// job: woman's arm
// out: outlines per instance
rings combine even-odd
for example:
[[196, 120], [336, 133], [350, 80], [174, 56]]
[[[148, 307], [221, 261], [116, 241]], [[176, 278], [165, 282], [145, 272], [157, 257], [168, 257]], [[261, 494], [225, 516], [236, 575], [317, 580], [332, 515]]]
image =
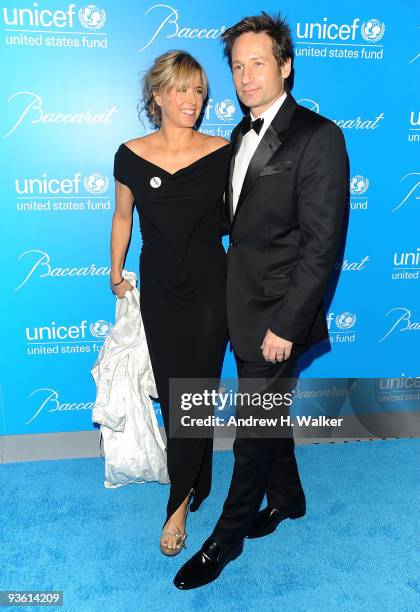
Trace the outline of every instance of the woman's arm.
[[[121, 275], [124, 263], [128, 244], [130, 240], [132, 228], [134, 199], [131, 190], [125, 185], [116, 180], [115, 183], [115, 208], [112, 220], [112, 225], [110, 246], [111, 256], [111, 279], [112, 283], [120, 283], [122, 276]], [[125, 281], [114, 288], [114, 292], [118, 297], [122, 297], [127, 289], [132, 289], [131, 284]]]

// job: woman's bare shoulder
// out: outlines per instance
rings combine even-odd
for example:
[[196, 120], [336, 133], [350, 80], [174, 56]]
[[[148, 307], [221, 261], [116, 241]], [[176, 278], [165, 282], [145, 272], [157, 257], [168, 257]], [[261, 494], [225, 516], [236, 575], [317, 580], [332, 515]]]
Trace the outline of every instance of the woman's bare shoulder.
[[127, 141], [124, 144], [133, 151], [138, 154], [141, 155], [148, 150], [153, 143], [154, 139], [154, 134], [149, 134], [144, 136], [135, 138]]
[[203, 136], [206, 141], [206, 148], [207, 146], [209, 152], [212, 152], [217, 150], [229, 144], [229, 141], [224, 138], [219, 136], [203, 135]]

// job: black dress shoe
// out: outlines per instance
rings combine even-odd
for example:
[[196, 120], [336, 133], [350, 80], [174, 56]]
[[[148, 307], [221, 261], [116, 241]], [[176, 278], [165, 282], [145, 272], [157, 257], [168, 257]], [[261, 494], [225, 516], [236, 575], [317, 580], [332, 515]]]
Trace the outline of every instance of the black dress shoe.
[[279, 523], [287, 518], [294, 519], [302, 517], [306, 514], [306, 506], [304, 503], [303, 505], [295, 507], [288, 511], [281, 510], [276, 508], [268, 507], [258, 513], [255, 518], [246, 536], [248, 538], [257, 538], [265, 536], [275, 531]]
[[213, 581], [220, 575], [227, 563], [234, 560], [242, 553], [243, 547], [243, 539], [234, 547], [229, 548], [229, 550], [222, 550], [221, 546], [209, 537], [200, 550], [183, 565], [174, 578], [174, 583], [177, 588], [184, 590], [197, 588]]

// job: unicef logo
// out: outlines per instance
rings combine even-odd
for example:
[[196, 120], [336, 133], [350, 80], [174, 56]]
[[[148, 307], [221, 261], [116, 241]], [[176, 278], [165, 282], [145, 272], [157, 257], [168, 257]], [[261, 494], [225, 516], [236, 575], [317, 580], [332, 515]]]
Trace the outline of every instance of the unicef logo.
[[367, 190], [369, 186], [369, 181], [367, 178], [360, 175], [356, 175], [351, 179], [350, 186], [350, 190], [353, 195], [360, 195], [364, 194]]
[[385, 29], [385, 24], [377, 19], [371, 19], [368, 21], [362, 23], [361, 28], [361, 32], [362, 36], [366, 41], [371, 42], [377, 42], [383, 37]]
[[356, 321], [356, 315], [348, 312], [344, 312], [336, 316], [336, 324], [339, 329], [346, 330], [350, 329], [355, 325]]
[[233, 115], [236, 109], [235, 105], [232, 101], [228, 99], [224, 99], [215, 105], [215, 113], [219, 119], [225, 121], [229, 121], [233, 119]]
[[91, 323], [89, 327], [91, 335], [97, 338], [104, 338], [108, 335], [111, 330], [113, 326], [111, 323], [104, 320], [98, 320], [98, 321]]
[[104, 10], [100, 8], [92, 4], [80, 9], [78, 15], [79, 20], [82, 26], [87, 29], [97, 30], [102, 28], [105, 22], [106, 18], [106, 14]]
[[102, 194], [106, 192], [108, 188], [109, 184], [109, 179], [105, 176], [98, 172], [95, 172], [90, 175], [84, 177], [83, 182], [85, 188], [87, 192], [94, 194]]

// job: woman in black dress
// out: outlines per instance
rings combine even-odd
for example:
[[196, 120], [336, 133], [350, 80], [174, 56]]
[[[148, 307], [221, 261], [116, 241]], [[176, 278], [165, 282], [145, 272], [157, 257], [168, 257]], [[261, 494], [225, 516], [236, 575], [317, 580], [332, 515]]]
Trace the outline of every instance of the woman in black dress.
[[227, 328], [225, 294], [226, 260], [221, 238], [221, 214], [225, 182], [228, 169], [229, 143], [223, 138], [201, 134], [195, 129], [207, 92], [207, 79], [203, 69], [189, 54], [181, 51], [171, 51], [157, 58], [143, 80], [144, 107], [158, 130], [146, 136], [122, 143], [115, 154], [116, 204], [112, 225], [111, 246], [111, 281], [114, 292], [120, 297], [132, 286], [120, 278], [131, 231], [133, 204], [138, 211], [143, 244], [140, 257], [140, 281], [141, 311], [166, 432], [168, 469], [171, 484], [166, 516], [160, 546], [164, 554], [173, 555], [180, 551], [186, 536], [185, 525], [188, 509], [195, 511], [210, 493], [213, 438], [198, 438], [182, 439], [169, 436], [169, 378], [220, 378], [227, 341]]

